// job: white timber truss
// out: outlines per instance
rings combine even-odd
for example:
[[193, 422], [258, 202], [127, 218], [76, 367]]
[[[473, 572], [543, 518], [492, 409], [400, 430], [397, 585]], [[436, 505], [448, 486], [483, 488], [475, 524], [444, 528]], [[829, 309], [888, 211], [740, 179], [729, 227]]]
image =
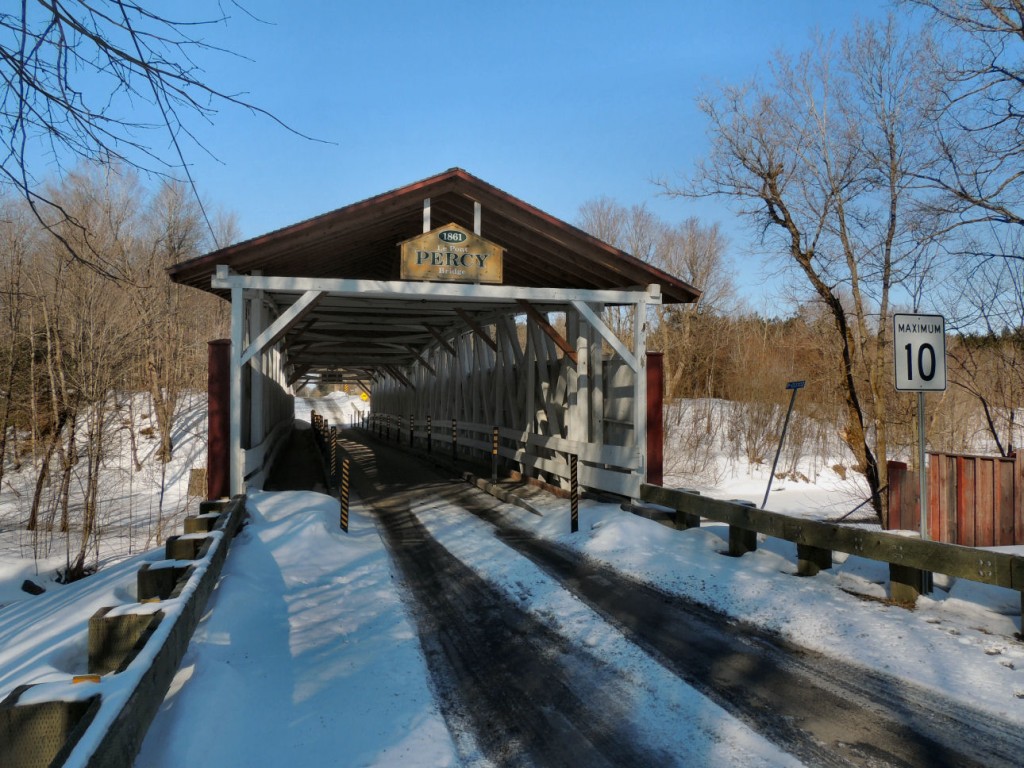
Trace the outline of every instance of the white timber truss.
[[[212, 278], [212, 290], [230, 293], [232, 307], [230, 459], [232, 493], [261, 486], [270, 460], [294, 421], [294, 385], [310, 377], [346, 376], [370, 391], [372, 417], [360, 426], [382, 431], [386, 425], [408, 447], [410, 435], [416, 450], [456, 451], [456, 457], [481, 460], [491, 455], [493, 429], [498, 428], [500, 458], [505, 470], [568, 488], [569, 456], [578, 457], [581, 486], [637, 499], [646, 474], [646, 340], [649, 306], [662, 303], [659, 284], [627, 289], [600, 290], [238, 274], [221, 265]], [[629, 339], [619, 338], [603, 319], [606, 307], [633, 314]]]

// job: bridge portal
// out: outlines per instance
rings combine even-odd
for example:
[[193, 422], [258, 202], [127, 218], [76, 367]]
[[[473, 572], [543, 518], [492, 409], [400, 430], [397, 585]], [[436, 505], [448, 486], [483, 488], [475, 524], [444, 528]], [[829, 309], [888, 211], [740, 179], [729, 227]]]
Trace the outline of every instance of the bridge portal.
[[485, 455], [491, 453], [493, 430], [497, 427], [499, 456], [509, 470], [563, 487], [569, 480], [569, 455], [577, 456], [582, 486], [636, 498], [648, 472], [648, 379], [651, 361], [646, 342], [654, 304], [694, 302], [700, 295], [692, 286], [547, 214], [458, 168], [177, 265], [169, 270], [172, 280], [214, 293], [231, 302], [231, 343], [211, 348], [227, 370], [228, 387], [220, 404], [225, 424], [226, 486], [210, 492], [233, 494], [262, 487], [271, 459], [294, 425], [294, 394], [307, 384], [338, 383], [362, 389], [370, 399], [372, 418], [410, 433], [414, 442]]

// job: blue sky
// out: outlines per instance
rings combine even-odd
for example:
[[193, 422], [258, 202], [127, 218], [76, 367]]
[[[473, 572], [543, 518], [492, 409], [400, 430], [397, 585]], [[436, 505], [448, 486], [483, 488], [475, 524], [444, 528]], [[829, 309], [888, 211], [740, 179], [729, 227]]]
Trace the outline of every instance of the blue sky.
[[[693, 215], [720, 223], [730, 236], [738, 278], [756, 309], [763, 304], [761, 272], [754, 242], [724, 204], [663, 198], [650, 180], [689, 171], [706, 148], [705, 123], [695, 104], [700, 91], [756, 77], [779, 48], [797, 53], [807, 45], [811, 29], [846, 31], [854, 19], [883, 17], [891, 5], [880, 0], [835, 0], [607, 2], [603, 0], [530, 2], [391, 1], [361, 2], [245, 0], [244, 5], [260, 23], [225, 3], [230, 23], [207, 30], [208, 39], [241, 55], [204, 60], [208, 80], [267, 109], [298, 130], [332, 143], [315, 143], [289, 133], [269, 120], [224, 107], [210, 126], [198, 125], [197, 133], [215, 160], [193, 149], [189, 155], [198, 189], [210, 203], [236, 212], [244, 238], [252, 237], [458, 166], [559, 218], [572, 222], [583, 202], [605, 194], [624, 204], [645, 203], [661, 217], [673, 222]], [[188, 3], [206, 14], [208, 3]]]

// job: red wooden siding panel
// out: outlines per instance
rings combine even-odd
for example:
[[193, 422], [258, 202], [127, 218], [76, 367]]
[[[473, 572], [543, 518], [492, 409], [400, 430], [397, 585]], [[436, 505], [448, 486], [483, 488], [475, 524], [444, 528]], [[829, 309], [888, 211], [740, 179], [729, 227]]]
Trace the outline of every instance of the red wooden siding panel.
[[967, 546], [975, 546], [975, 530], [976, 476], [977, 462], [972, 459], [960, 458], [962, 474], [958, 479], [958, 527], [960, 539], [957, 543]]
[[996, 506], [997, 534], [996, 545], [1001, 546], [1015, 545], [1014, 511], [1014, 478], [1015, 462], [1000, 459], [996, 461], [997, 468], [996, 477], [997, 481]]
[[976, 460], [977, 469], [976, 486], [975, 527], [975, 546], [994, 546], [994, 461], [989, 458], [980, 458]]

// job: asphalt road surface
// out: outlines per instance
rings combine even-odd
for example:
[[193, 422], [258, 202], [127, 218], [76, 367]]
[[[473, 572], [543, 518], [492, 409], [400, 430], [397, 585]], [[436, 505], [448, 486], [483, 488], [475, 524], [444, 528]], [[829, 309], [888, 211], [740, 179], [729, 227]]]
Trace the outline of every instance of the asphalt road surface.
[[1017, 728], [900, 681], [809, 652], [679, 596], [668, 595], [503, 523], [509, 509], [488, 495], [391, 447], [346, 431], [342, 445], [354, 459], [353, 488], [376, 512], [382, 535], [402, 575], [442, 710], [458, 744], [460, 733], [469, 733], [486, 759], [499, 766], [657, 766], [678, 760], [644, 748], [631, 737], [631, 713], [622, 711], [621, 680], [584, 644], [558, 635], [472, 571], [429, 535], [410, 509], [417, 499], [440, 497], [493, 524], [496, 535], [512, 549], [529, 558], [673, 673], [787, 752], [811, 766], [1016, 766], [1024, 762], [1024, 738]]

